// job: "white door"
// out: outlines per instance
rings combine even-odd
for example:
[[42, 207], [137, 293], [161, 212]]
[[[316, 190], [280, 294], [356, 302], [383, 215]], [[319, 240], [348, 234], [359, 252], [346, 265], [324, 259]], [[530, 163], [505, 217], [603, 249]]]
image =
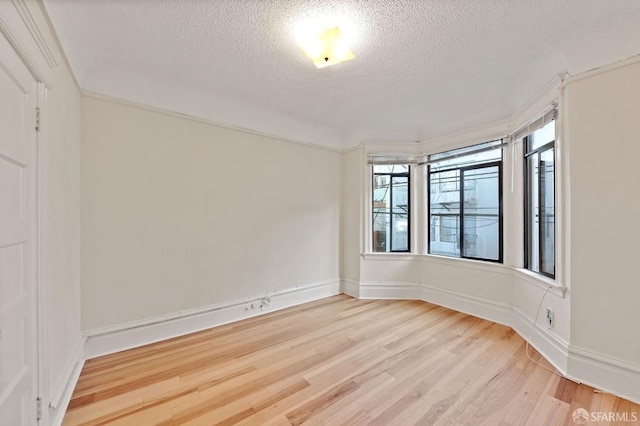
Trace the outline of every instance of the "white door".
[[17, 426], [37, 423], [36, 414], [37, 375], [36, 304], [36, 204], [36, 146], [35, 113], [36, 83], [20, 57], [0, 33], [0, 425]]

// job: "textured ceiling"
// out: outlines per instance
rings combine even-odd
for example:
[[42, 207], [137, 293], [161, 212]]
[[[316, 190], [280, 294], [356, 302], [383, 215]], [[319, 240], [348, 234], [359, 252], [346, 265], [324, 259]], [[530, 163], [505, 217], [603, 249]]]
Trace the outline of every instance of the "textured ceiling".
[[[349, 147], [363, 140], [424, 140], [509, 117], [558, 73], [567, 72], [573, 75], [640, 54], [640, 0], [158, 0], [43, 0], [81, 89], [93, 92], [279, 136], [336, 147]], [[300, 52], [294, 40], [297, 29], [317, 23], [324, 26], [339, 25], [350, 41], [356, 60], [319, 70]]]

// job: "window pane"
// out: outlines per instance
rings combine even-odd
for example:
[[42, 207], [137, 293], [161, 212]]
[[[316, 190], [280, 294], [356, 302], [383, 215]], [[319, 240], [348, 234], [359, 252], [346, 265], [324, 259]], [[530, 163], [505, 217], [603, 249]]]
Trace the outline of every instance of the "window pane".
[[442, 215], [444, 216], [440, 216], [440, 241], [445, 242], [456, 243], [457, 246], [460, 232], [459, 216], [446, 216]]
[[554, 173], [554, 149], [549, 149], [540, 153], [539, 169], [541, 174], [540, 179], [540, 219], [541, 223], [539, 240], [542, 247], [541, 254], [541, 271], [550, 275], [555, 275], [555, 208]]
[[495, 261], [502, 261], [501, 228], [501, 180], [502, 140], [496, 140], [481, 144], [431, 155], [429, 157], [429, 228], [430, 233], [429, 244], [429, 253], [455, 257], [461, 257]]
[[410, 220], [409, 213], [409, 165], [374, 165], [372, 204], [372, 251], [377, 252], [410, 251], [409, 235]]
[[392, 203], [391, 222], [392, 244], [391, 251], [409, 251], [408, 230], [409, 205], [408, 190], [408, 177], [392, 177], [392, 184], [393, 192]]
[[389, 225], [390, 209], [389, 211], [391, 191], [390, 190], [390, 176], [386, 175], [374, 175], [373, 190], [373, 252], [384, 252], [388, 251], [388, 235], [387, 230]]
[[401, 174], [409, 172], [409, 165], [374, 165], [373, 170], [374, 174]]
[[526, 268], [550, 276], [555, 276], [555, 179], [554, 146], [556, 128], [554, 120], [538, 130], [527, 136], [525, 146], [525, 187], [526, 195], [525, 218]]
[[527, 207], [526, 211], [527, 267], [532, 270], [538, 272], [540, 271], [539, 262], [539, 255], [540, 249], [538, 228], [539, 230], [539, 186], [538, 173], [539, 163], [538, 154], [526, 157], [526, 166], [527, 172], [526, 176], [527, 188], [526, 186], [527, 196], [526, 203]]
[[431, 229], [435, 231], [435, 235], [431, 235], [430, 248], [430, 253], [460, 257], [459, 237], [460, 233], [459, 225], [460, 205], [460, 190], [459, 186], [460, 178], [460, 171], [456, 169], [450, 171], [431, 173], [430, 178], [430, 220]]
[[435, 171], [457, 167], [469, 166], [489, 162], [501, 160], [502, 150], [498, 148], [502, 145], [502, 139], [494, 141], [441, 153], [429, 155], [430, 171]]
[[387, 252], [388, 243], [387, 232], [389, 215], [384, 213], [374, 213], [373, 232], [373, 252]]
[[555, 140], [555, 120], [553, 120], [540, 129], [534, 132], [527, 137], [527, 151], [530, 152], [546, 144]]
[[531, 155], [526, 159], [527, 171], [527, 208], [526, 212], [527, 268], [536, 272], [541, 272], [551, 276], [555, 276], [555, 182], [554, 149], [553, 148]]
[[489, 167], [469, 170], [463, 172], [464, 200], [463, 256], [495, 260], [499, 260], [500, 242], [500, 202], [499, 183], [500, 175], [498, 165]]

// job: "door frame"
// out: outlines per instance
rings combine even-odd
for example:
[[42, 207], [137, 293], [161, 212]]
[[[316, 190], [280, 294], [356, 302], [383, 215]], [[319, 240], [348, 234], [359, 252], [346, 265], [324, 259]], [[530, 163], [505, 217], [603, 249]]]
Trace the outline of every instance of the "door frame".
[[48, 128], [46, 119], [47, 93], [47, 87], [41, 82], [37, 82], [35, 101], [36, 105], [32, 109], [37, 116], [33, 118], [37, 126], [35, 146], [36, 154], [36, 179], [35, 186], [36, 200], [35, 204], [36, 224], [36, 242], [37, 246], [35, 292], [36, 343], [37, 397], [41, 399], [36, 403], [40, 424], [46, 425], [50, 423], [49, 414], [49, 403], [51, 399], [49, 377], [49, 329], [47, 319], [47, 281], [46, 277], [47, 253], [46, 246], [47, 238], [47, 211], [46, 207], [47, 195], [47, 144], [46, 137]]

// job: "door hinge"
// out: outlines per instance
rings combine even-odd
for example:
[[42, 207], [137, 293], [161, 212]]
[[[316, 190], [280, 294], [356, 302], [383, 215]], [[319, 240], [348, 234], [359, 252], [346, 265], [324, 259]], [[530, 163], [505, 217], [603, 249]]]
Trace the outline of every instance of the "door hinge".
[[36, 110], [35, 119], [35, 128], [36, 132], [40, 132], [40, 126], [41, 114], [39, 106], [34, 109]]
[[36, 420], [39, 421], [42, 419], [42, 401], [41, 397], [37, 397], [36, 400]]

